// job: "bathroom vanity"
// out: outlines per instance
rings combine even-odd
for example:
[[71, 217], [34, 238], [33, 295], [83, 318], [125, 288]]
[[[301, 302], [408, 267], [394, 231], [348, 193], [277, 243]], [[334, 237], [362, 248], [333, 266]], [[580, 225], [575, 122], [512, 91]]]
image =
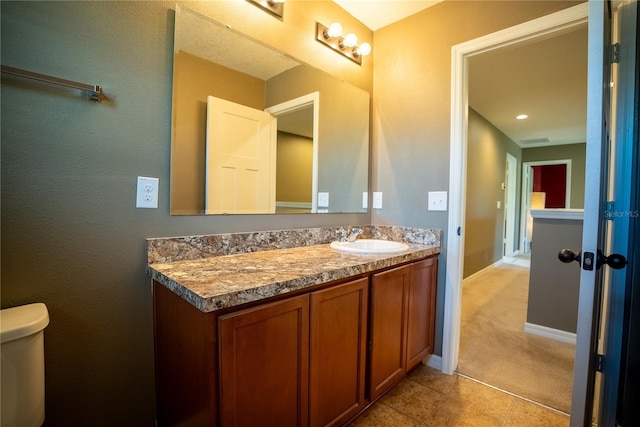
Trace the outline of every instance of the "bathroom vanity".
[[239, 426], [296, 426], [341, 425], [354, 417], [404, 377], [408, 372], [433, 351], [439, 231], [364, 226], [364, 235], [372, 237], [406, 242], [408, 249], [396, 253], [352, 254], [332, 249], [329, 244], [335, 236], [335, 229], [322, 229], [148, 240], [149, 272], [153, 280], [157, 403], [158, 425]]

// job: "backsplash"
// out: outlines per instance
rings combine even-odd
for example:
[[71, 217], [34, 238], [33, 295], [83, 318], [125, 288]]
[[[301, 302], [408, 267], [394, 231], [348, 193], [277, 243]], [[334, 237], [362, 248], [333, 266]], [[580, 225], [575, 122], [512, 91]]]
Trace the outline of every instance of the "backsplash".
[[264, 231], [193, 236], [158, 238], [147, 239], [147, 250], [148, 264], [163, 263], [185, 260], [190, 260], [236, 254], [314, 245], [327, 244], [338, 239], [338, 230], [349, 230], [355, 227], [361, 228], [363, 232], [360, 238], [382, 239], [429, 245], [440, 245], [441, 231], [434, 229], [422, 229], [409, 227], [395, 226], [354, 225], [346, 226]]

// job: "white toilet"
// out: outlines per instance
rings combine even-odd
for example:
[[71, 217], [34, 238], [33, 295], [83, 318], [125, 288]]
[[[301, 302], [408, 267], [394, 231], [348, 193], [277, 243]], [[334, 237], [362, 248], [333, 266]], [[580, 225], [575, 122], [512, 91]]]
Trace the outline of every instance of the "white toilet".
[[46, 306], [40, 302], [27, 305], [0, 310], [1, 393], [0, 419], [2, 427], [39, 427], [43, 424], [45, 412], [44, 389], [44, 329], [49, 323], [49, 316]]

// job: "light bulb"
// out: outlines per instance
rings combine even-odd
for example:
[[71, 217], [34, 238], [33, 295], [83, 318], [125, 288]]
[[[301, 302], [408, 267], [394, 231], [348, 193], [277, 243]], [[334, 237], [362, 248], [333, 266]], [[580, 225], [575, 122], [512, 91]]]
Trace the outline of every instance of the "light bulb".
[[341, 24], [336, 22], [337, 23], [332, 23], [329, 27], [325, 32], [325, 38], [333, 38], [341, 36], [343, 30]]
[[362, 43], [359, 47], [357, 47], [356, 51], [358, 55], [365, 56], [369, 55], [371, 51], [371, 47], [370, 44], [366, 43]]
[[353, 47], [357, 45], [357, 37], [354, 33], [350, 33], [348, 34], [347, 34], [342, 42], [342, 44], [346, 47]]

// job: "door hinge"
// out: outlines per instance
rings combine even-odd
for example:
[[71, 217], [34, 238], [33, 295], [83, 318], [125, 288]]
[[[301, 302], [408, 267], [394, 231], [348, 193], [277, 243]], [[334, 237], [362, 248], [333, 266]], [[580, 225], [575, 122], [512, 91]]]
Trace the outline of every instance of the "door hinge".
[[596, 354], [595, 359], [595, 367], [594, 367], [597, 372], [603, 372], [604, 368], [605, 359], [604, 355], [598, 354]]
[[620, 45], [619, 43], [615, 43], [610, 46], [610, 63], [619, 63], [620, 61]]

